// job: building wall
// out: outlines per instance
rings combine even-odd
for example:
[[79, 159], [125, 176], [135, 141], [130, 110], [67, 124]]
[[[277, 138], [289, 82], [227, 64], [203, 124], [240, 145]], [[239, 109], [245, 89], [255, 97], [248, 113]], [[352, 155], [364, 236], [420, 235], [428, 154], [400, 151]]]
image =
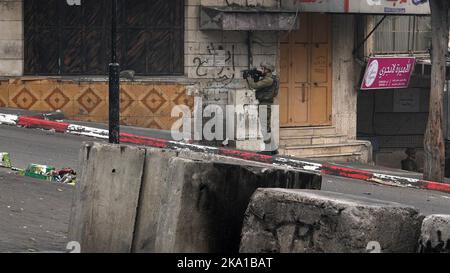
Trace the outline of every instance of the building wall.
[[[21, 79], [0, 81], [0, 107], [16, 108], [42, 112], [61, 110], [68, 119], [104, 123], [108, 122], [108, 82], [102, 81], [82, 80], [84, 81], [43, 79]], [[184, 104], [193, 109], [193, 98], [186, 95], [186, 88], [185, 83], [163, 82], [135, 82], [123, 81], [121, 85], [121, 104], [120, 108], [121, 124], [125, 125], [170, 130], [173, 124], [177, 119], [171, 117], [172, 108], [176, 105]]]
[[[227, 1], [221, 0], [186, 0], [186, 6], [185, 45], [185, 73], [189, 79], [194, 79], [198, 81], [197, 90], [201, 91], [204, 97], [204, 103], [227, 104], [229, 90], [232, 90], [246, 87], [241, 71], [248, 68], [248, 64], [247, 32], [243, 31], [201, 31], [199, 28], [200, 5], [209, 6], [219, 6], [236, 5], [247, 6], [258, 5], [268, 7], [275, 7], [279, 4], [277, 0], [264, 0], [254, 1], [232, 0]], [[252, 49], [253, 55], [253, 65], [258, 66], [263, 61], [267, 61], [277, 65], [278, 47], [278, 32], [254, 32]], [[225, 54], [226, 61], [224, 66], [219, 60], [223, 59], [222, 54]]]
[[[185, 63], [188, 77], [200, 80], [205, 100], [204, 103], [211, 103], [222, 104], [226, 103], [229, 90], [245, 88], [244, 82], [241, 78], [240, 70], [247, 68], [248, 62], [245, 32], [229, 32], [199, 31], [198, 24], [199, 4], [215, 6], [226, 6], [226, 1], [221, 0], [211, 1], [190, 0], [186, 2], [191, 6], [187, 9], [186, 50]], [[356, 126], [357, 84], [359, 77], [360, 69], [356, 66], [352, 52], [355, 44], [355, 20], [353, 15], [333, 15], [333, 27], [332, 31], [333, 41], [333, 81], [332, 85], [333, 93], [333, 124], [339, 134], [346, 135], [350, 139], [356, 139]], [[268, 61], [274, 63], [279, 68], [279, 57], [278, 32], [255, 32], [253, 41], [254, 65], [258, 65], [262, 61]], [[208, 49], [212, 46], [216, 47], [223, 46], [229, 53], [234, 51], [235, 69], [232, 69], [234, 63], [228, 62], [225, 71], [230, 71], [229, 78], [235, 76], [233, 81], [216, 82], [220, 77], [219, 73], [223, 67], [215, 67], [211, 63], [207, 64], [207, 60], [211, 61], [213, 56]], [[274, 7], [278, 6], [278, 1], [247, 1], [248, 2], [259, 2], [256, 4]], [[246, 1], [228, 1], [230, 5], [246, 3]], [[199, 58], [206, 64], [199, 67]]]
[[[247, 33], [236, 31], [227, 32], [217, 31], [199, 31], [200, 4], [212, 6], [241, 5], [277, 6], [279, 1], [214, 1], [186, 0], [185, 5], [185, 77], [150, 77], [130, 83], [126, 82], [122, 84], [121, 95], [124, 107], [121, 108], [122, 123], [129, 125], [170, 129], [174, 119], [170, 118], [170, 108], [178, 103], [185, 104], [192, 108], [194, 96], [202, 97], [204, 105], [210, 104], [227, 105], [230, 91], [246, 87], [240, 71], [248, 67]], [[69, 118], [103, 122], [107, 120], [107, 82], [105, 77], [66, 77], [59, 79], [40, 77], [23, 77], [23, 22], [22, 1], [0, 1], [0, 77], [7, 77], [0, 83], [0, 106], [23, 108], [39, 111], [52, 111], [61, 108]], [[258, 66], [263, 60], [277, 64], [278, 32], [256, 32], [253, 37], [254, 66]]]
[[[200, 31], [199, 26], [200, 5], [217, 6], [233, 5], [275, 7], [279, 6], [279, 0], [185, 0], [185, 77], [150, 78], [132, 83], [123, 83], [122, 98], [125, 106], [122, 110], [123, 123], [129, 125], [151, 127], [157, 123], [159, 128], [170, 129], [173, 119], [169, 119], [170, 113], [167, 107], [186, 100], [191, 108], [193, 96], [202, 97], [204, 105], [215, 104], [223, 106], [231, 102], [230, 95], [234, 90], [245, 89], [246, 85], [241, 71], [249, 66], [258, 66], [262, 62], [271, 62], [279, 68], [279, 31], [253, 31], [252, 41], [253, 63], [249, 64], [247, 41], [247, 31]], [[0, 1], [0, 76], [20, 76], [5, 79], [0, 86], [0, 106], [16, 107], [42, 111], [53, 111], [62, 104], [71, 118], [96, 121], [105, 121], [107, 114], [107, 85], [106, 78], [56, 79], [41, 78], [37, 80], [21, 77], [23, 69], [23, 26], [22, 1]], [[355, 20], [353, 15], [333, 15], [333, 106], [333, 124], [339, 133], [347, 136], [351, 139], [356, 138], [356, 78], [359, 74], [353, 60], [352, 50], [354, 46]], [[93, 104], [88, 107], [79, 106], [83, 98]], [[151, 106], [149, 102], [155, 99], [164, 105]], [[159, 108], [156, 113], [149, 112], [149, 104], [151, 109]], [[91, 98], [92, 94], [89, 89], [100, 96]], [[171, 93], [170, 97], [165, 97], [165, 93]]]
[[357, 66], [352, 52], [355, 45], [355, 19], [353, 15], [333, 15], [333, 28], [332, 32], [333, 38], [333, 81], [332, 85], [333, 95], [333, 124], [336, 128], [337, 133], [347, 136], [350, 139], [356, 139], [357, 97], [357, 86], [359, 79], [360, 70]]
[[[248, 31], [203, 31], [199, 29], [200, 15], [200, 6], [240, 6], [244, 7], [251, 6], [278, 7], [279, 0], [260, 0], [256, 1], [230, 0], [186, 0], [185, 47], [185, 73], [188, 78], [197, 83], [191, 87], [191, 93], [198, 98], [202, 98], [202, 106], [198, 105], [198, 109], [211, 105], [217, 105], [222, 108], [223, 113], [225, 113], [225, 106], [235, 104], [244, 106], [244, 112], [236, 115], [238, 119], [242, 118], [246, 120], [251, 119], [251, 115], [249, 115], [247, 105], [255, 104], [254, 92], [240, 92], [237, 90], [248, 89], [246, 82], [242, 77], [242, 70], [252, 67], [259, 67], [261, 62], [269, 62], [278, 67], [278, 40], [279, 32], [273, 31], [256, 31], [251, 33], [251, 49], [253, 62], [250, 63], [248, 52]], [[234, 144], [238, 149], [255, 150], [260, 150], [260, 141], [250, 141], [237, 138]], [[227, 131], [228, 126], [226, 117], [224, 116], [223, 140], [229, 137], [235, 139], [239, 133], [235, 131], [232, 136]], [[243, 135], [248, 135], [250, 128], [243, 128]], [[198, 132], [203, 128], [193, 128]], [[221, 140], [216, 144], [222, 144]]]
[[420, 169], [423, 165], [423, 145], [429, 110], [429, 93], [430, 79], [419, 74], [414, 74], [411, 80], [409, 88], [405, 89], [383, 90], [379, 90], [360, 92], [358, 96], [358, 138], [370, 140], [373, 144], [374, 150], [374, 157], [377, 164], [388, 167], [397, 168], [401, 168], [401, 160], [406, 159], [405, 150], [410, 147], [417, 149], [417, 162]]
[[[358, 91], [358, 105], [357, 116], [358, 138], [371, 141], [373, 145], [375, 163], [382, 166], [394, 168], [401, 168], [401, 160], [406, 158], [405, 150], [409, 147], [417, 149], [417, 162], [420, 170], [423, 166], [423, 145], [429, 110], [430, 66], [416, 65], [409, 87], [405, 89]], [[416, 22], [415, 28], [411, 24], [399, 25], [397, 37], [404, 37], [396, 42], [396, 48], [405, 50], [405, 46], [412, 46], [411, 38], [421, 39], [415, 43], [422, 46], [414, 49], [421, 51], [426, 50], [429, 31], [429, 18], [407, 16], [400, 19], [404, 22]], [[392, 24], [397, 17], [391, 17], [391, 19], [384, 22], [366, 44], [365, 51], [360, 53], [361, 57], [371, 55], [375, 52], [389, 53], [394, 50], [391, 48], [384, 52], [382, 45], [392, 44], [392, 34], [388, 30], [394, 28]], [[374, 27], [376, 23], [380, 21], [380, 16], [365, 16], [367, 24], [364, 35], [360, 35], [358, 39], [363, 39]], [[412, 34], [413, 29], [420, 33]], [[407, 37], [411, 37], [409, 43]], [[386, 41], [378, 41], [382, 38]], [[408, 29], [411, 33], [408, 36]]]
[[22, 8], [22, 0], [0, 0], [0, 76], [18, 76], [22, 75], [23, 69], [23, 31]]

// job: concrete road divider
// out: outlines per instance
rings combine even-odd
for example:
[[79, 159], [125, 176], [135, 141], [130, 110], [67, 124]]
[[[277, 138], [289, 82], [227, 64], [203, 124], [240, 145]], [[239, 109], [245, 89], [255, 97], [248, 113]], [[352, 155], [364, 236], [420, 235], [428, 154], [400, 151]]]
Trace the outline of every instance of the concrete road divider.
[[106, 252], [125, 253], [130, 252], [133, 235], [142, 177], [144, 169], [145, 149], [135, 147], [94, 144], [87, 144], [82, 147], [80, 154], [81, 169], [80, 182], [77, 183], [69, 226], [69, 241], [79, 242], [83, 252]]
[[416, 209], [399, 204], [380, 201], [342, 194], [319, 191], [275, 189], [258, 189], [254, 195], [246, 212], [240, 248], [240, 252], [245, 253], [363, 253], [367, 252], [368, 246], [371, 251], [384, 252], [416, 252], [423, 217], [421, 217]]
[[29, 128], [38, 128], [48, 130], [53, 130], [59, 133], [64, 133], [68, 130], [67, 129], [70, 124], [69, 123], [53, 121], [41, 119], [34, 117], [19, 117], [17, 123], [17, 125]]
[[424, 253], [450, 253], [450, 215], [430, 215], [423, 220], [420, 242], [420, 246], [419, 252]]
[[82, 148], [80, 155], [82, 170], [77, 185], [71, 217], [69, 237], [70, 241], [80, 242], [82, 252], [164, 252], [238, 253], [241, 229], [245, 211], [252, 195], [258, 187], [271, 187], [309, 189], [321, 189], [321, 176], [314, 173], [292, 170], [214, 155], [207, 155], [186, 151], [180, 152], [154, 148], [145, 149], [121, 145], [86, 143]]

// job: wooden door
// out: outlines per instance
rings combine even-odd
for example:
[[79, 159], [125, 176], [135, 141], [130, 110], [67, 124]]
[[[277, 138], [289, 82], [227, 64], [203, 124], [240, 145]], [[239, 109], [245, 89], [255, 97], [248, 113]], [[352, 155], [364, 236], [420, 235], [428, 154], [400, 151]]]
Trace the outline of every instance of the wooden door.
[[280, 47], [281, 54], [280, 61], [280, 93], [279, 97], [280, 111], [280, 123], [281, 127], [311, 126], [326, 126], [331, 125], [331, 103], [332, 101], [331, 90], [332, 61], [331, 56], [331, 20], [329, 15], [323, 14], [302, 14], [300, 20], [301, 30], [281, 34]]

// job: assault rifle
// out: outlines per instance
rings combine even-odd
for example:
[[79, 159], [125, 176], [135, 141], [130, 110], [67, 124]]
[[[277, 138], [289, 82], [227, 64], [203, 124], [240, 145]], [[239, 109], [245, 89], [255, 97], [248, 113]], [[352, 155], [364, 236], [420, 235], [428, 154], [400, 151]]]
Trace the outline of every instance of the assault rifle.
[[256, 82], [260, 81], [263, 77], [263, 72], [260, 71], [255, 68], [252, 69], [244, 70], [243, 71], [243, 78], [246, 79], [250, 77], [254, 79], [255, 83]]

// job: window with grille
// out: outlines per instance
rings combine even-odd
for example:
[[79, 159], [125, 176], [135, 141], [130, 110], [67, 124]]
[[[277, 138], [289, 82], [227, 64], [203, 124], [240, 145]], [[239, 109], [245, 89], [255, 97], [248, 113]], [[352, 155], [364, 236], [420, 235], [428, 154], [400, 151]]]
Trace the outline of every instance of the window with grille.
[[[427, 52], [431, 45], [431, 19], [427, 16], [387, 16], [382, 23], [374, 33], [374, 53], [397, 53], [420, 52]], [[375, 16], [375, 22], [379, 22], [382, 18], [382, 16]]]
[[[110, 58], [111, 6], [111, 0], [82, 0], [80, 6], [68, 4], [66, 0], [24, 0], [25, 42], [25, 53], [24, 74], [29, 75], [103, 75], [107, 73]], [[137, 75], [182, 75], [184, 70], [183, 58], [184, 52], [184, 0], [118, 0], [118, 36], [117, 41], [118, 59], [122, 69], [128, 69], [135, 70]]]

